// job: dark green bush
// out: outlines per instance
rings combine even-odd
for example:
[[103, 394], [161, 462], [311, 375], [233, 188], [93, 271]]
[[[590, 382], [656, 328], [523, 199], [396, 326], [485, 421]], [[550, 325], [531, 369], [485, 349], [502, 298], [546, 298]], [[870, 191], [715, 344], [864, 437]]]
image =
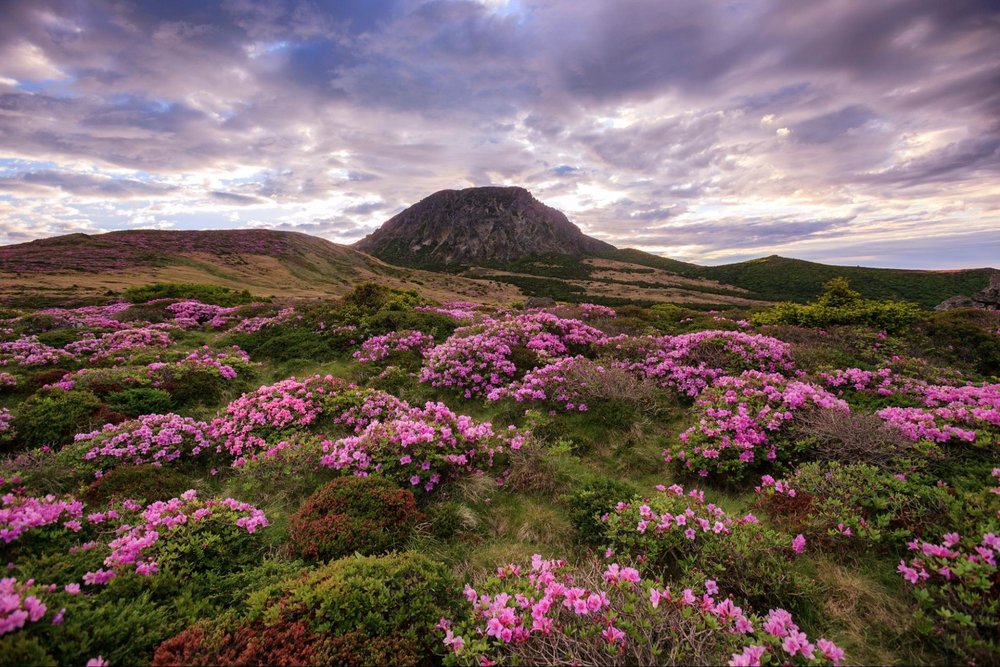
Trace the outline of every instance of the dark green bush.
[[631, 500], [635, 495], [635, 490], [627, 484], [610, 479], [602, 478], [584, 484], [568, 498], [570, 520], [583, 539], [588, 543], [594, 545], [602, 543], [604, 539], [604, 523], [600, 520], [601, 516], [612, 510], [616, 503]]
[[329, 361], [337, 357], [342, 350], [332, 344], [327, 336], [322, 335], [310, 328], [286, 324], [263, 328], [256, 332], [230, 334], [225, 343], [237, 345], [249, 353], [253, 359], [282, 362], [299, 359], [307, 359], [319, 362]]
[[45, 445], [59, 447], [71, 441], [74, 434], [84, 431], [91, 425], [92, 418], [102, 404], [94, 393], [80, 390], [64, 391], [54, 390], [32, 396], [18, 407], [13, 421], [17, 436], [16, 442], [25, 447], [36, 447]]
[[173, 407], [174, 401], [172, 396], [167, 392], [161, 389], [145, 387], [139, 387], [111, 393], [106, 398], [108, 404], [111, 409], [130, 417], [135, 417], [150, 414], [163, 414], [169, 412]]
[[923, 349], [946, 362], [962, 364], [987, 377], [1000, 376], [1000, 337], [995, 333], [1000, 327], [1000, 314], [979, 310], [966, 309], [934, 313], [930, 315], [920, 324], [919, 329], [928, 337]]
[[354, 556], [332, 561], [311, 571], [303, 577], [278, 586], [268, 587], [251, 595], [248, 601], [249, 621], [261, 619], [270, 627], [278, 623], [304, 621], [311, 632], [334, 636], [356, 633], [357, 640], [362, 643], [383, 641], [387, 638], [407, 642], [423, 662], [442, 652], [440, 637], [434, 628], [441, 617], [453, 618], [462, 602], [461, 594], [448, 567], [414, 551], [382, 556]]
[[316, 560], [327, 560], [357, 552], [366, 555], [382, 553], [403, 545], [413, 531], [418, 514], [413, 494], [407, 489], [402, 489], [383, 479], [372, 477], [346, 477], [334, 480], [314, 493], [290, 519], [289, 532], [292, 545], [299, 555]]

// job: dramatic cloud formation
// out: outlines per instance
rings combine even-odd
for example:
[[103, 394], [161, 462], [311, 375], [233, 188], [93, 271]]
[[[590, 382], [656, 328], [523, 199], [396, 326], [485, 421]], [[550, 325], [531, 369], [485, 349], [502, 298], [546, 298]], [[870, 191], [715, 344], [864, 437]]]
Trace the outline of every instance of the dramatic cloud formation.
[[436, 190], [492, 184], [524, 184], [542, 201], [562, 209], [587, 232], [620, 246], [638, 247], [680, 259], [716, 263], [775, 253], [838, 263], [939, 268], [1000, 264], [1000, 8], [994, 0], [479, 0], [180, 0], [136, 2], [105, 0], [9, 0], [0, 5], [0, 243], [16, 242], [54, 234], [140, 227], [185, 228], [271, 227], [319, 234], [338, 242], [353, 242], [407, 205]]

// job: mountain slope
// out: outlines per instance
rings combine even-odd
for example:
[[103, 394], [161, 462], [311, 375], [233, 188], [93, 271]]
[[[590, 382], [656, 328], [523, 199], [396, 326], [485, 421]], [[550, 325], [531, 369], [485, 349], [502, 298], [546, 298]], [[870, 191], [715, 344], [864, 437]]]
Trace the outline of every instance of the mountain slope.
[[985, 287], [996, 270], [987, 268], [950, 271], [907, 270], [829, 265], [777, 256], [771, 256], [739, 263], [710, 267], [699, 267], [694, 275], [741, 287], [766, 299], [805, 302], [822, 294], [824, 282], [842, 275], [850, 280], [852, 287], [868, 298], [912, 301], [926, 307], [932, 307], [955, 295], [970, 295]]
[[388, 220], [376, 231], [354, 245], [357, 249], [395, 264], [410, 266], [433, 267], [476, 264], [486, 262], [507, 262], [543, 255], [565, 255], [574, 256], [613, 251], [613, 246], [585, 235], [560, 212], [539, 202], [523, 187], [480, 187], [460, 190], [445, 190], [434, 193]]
[[262, 230], [165, 231], [159, 230], [134, 230], [95, 235], [74, 234], [0, 247], [0, 296], [8, 297], [32, 294], [87, 296], [102, 294], [152, 282], [196, 282], [248, 290], [259, 295], [304, 297], [335, 296], [348, 292], [355, 283], [374, 280], [396, 287], [416, 290], [442, 300], [472, 298], [501, 301], [516, 300], [521, 294], [511, 286], [392, 266], [353, 249], [302, 233]]

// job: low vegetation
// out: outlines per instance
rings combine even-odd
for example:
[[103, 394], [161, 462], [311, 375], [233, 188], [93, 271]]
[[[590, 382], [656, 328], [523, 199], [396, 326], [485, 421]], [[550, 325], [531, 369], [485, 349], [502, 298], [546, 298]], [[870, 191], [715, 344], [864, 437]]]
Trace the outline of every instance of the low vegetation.
[[843, 280], [828, 280], [826, 290], [795, 303], [720, 311], [664, 304], [612, 306], [575, 299], [542, 308], [434, 301], [383, 285], [361, 284], [343, 298], [276, 303], [204, 286], [156, 285], [128, 292], [126, 300], [94, 305], [27, 304], [0, 313], [0, 556], [9, 564], [0, 583], [0, 655], [4, 664], [410, 664], [992, 664], [998, 662], [1000, 512], [1000, 314], [981, 311], [931, 313], [916, 303], [880, 300]]

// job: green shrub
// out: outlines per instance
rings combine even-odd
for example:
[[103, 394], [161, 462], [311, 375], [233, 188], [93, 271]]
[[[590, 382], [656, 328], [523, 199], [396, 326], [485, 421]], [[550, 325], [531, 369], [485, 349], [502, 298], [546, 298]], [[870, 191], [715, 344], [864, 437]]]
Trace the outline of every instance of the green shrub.
[[367, 555], [382, 553], [403, 545], [413, 531], [418, 514], [412, 491], [399, 488], [386, 480], [369, 477], [346, 477], [334, 480], [314, 493], [290, 519], [289, 533], [292, 545], [299, 555], [316, 560], [326, 560], [356, 553]]
[[596, 545], [603, 541], [605, 524], [600, 517], [612, 511], [617, 503], [631, 500], [635, 495], [635, 490], [627, 484], [615, 480], [603, 478], [586, 483], [568, 498], [570, 520], [585, 542]]
[[150, 414], [163, 414], [169, 412], [173, 407], [174, 401], [172, 396], [167, 392], [161, 389], [146, 387], [138, 387], [110, 393], [107, 397], [107, 403], [111, 409], [130, 417], [135, 417]]
[[919, 318], [921, 313], [919, 306], [908, 302], [868, 300], [860, 298], [860, 294], [850, 289], [846, 279], [836, 278], [826, 284], [827, 291], [816, 301], [806, 304], [799, 304], [790, 302], [780, 303], [751, 317], [751, 321], [757, 325], [792, 325], [808, 327], [825, 327], [835, 325], [861, 325], [888, 331], [897, 331], [907, 327]]
[[115, 469], [90, 483], [82, 496], [87, 502], [95, 504], [104, 504], [111, 500], [123, 500], [129, 498], [147, 502], [166, 500], [176, 497], [191, 486], [190, 481], [185, 475], [170, 467], [158, 467], [151, 464], [144, 464], [135, 466], [123, 466]]
[[252, 358], [280, 362], [303, 359], [321, 362], [329, 361], [337, 357], [343, 350], [332, 344], [328, 336], [322, 335], [312, 329], [290, 324], [284, 324], [263, 328], [255, 332], [230, 334], [226, 340], [227, 344], [235, 344], [249, 353]]
[[338, 636], [354, 633], [360, 643], [377, 642], [386, 638], [410, 642], [422, 662], [443, 651], [435, 627], [440, 618], [454, 616], [462, 596], [448, 567], [413, 551], [382, 556], [354, 556], [332, 561], [308, 573], [304, 577], [258, 591], [249, 597], [248, 606], [249, 621], [262, 620], [268, 628], [279, 623], [304, 621], [313, 633]]
[[735, 599], [756, 609], [783, 607], [789, 609], [799, 607], [809, 586], [788, 564], [792, 556], [791, 537], [767, 527], [752, 517], [730, 517], [720, 508], [704, 501], [700, 491], [685, 495], [680, 487], [672, 487], [645, 501], [636, 500], [623, 508], [610, 512], [605, 531], [607, 544], [618, 558], [645, 558], [645, 567], [655, 574], [678, 578], [686, 582], [702, 581], [707, 578], [716, 580], [720, 589], [731, 593]]
[[1000, 314], [978, 310], [966, 309], [929, 314], [919, 327], [927, 338], [922, 347], [932, 355], [950, 363], [958, 363], [970, 367], [976, 372], [984, 376], [1000, 376], [1000, 337], [995, 332], [1000, 329]]
[[758, 506], [780, 526], [793, 533], [802, 533], [812, 545], [838, 549], [870, 549], [877, 544], [898, 548], [915, 535], [925, 534], [929, 526], [943, 519], [948, 509], [943, 498], [945, 494], [935, 486], [903, 480], [875, 466], [863, 464], [846, 465], [835, 462], [818, 462], [804, 465], [780, 484], [780, 491], [776, 484], [765, 482], [759, 493]]
[[17, 443], [25, 447], [36, 447], [45, 445], [59, 447], [72, 440], [72, 436], [87, 429], [95, 413], [101, 407], [101, 402], [93, 392], [80, 390], [66, 391], [54, 390], [32, 396], [18, 407], [13, 421], [17, 436]]
[[191, 283], [154, 283], [148, 285], [129, 288], [123, 291], [122, 296], [125, 300], [134, 303], [145, 303], [152, 300], [161, 299], [189, 299], [199, 301], [203, 303], [229, 307], [248, 303], [262, 299], [254, 297], [248, 290], [234, 290], [224, 287], [212, 285]]

